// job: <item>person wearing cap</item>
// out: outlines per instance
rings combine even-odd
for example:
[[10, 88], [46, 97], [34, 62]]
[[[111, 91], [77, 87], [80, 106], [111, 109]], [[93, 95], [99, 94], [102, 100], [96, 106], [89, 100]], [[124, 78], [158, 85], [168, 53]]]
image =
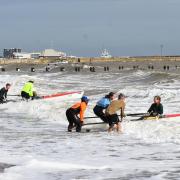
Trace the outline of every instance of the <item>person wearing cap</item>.
[[9, 88], [10, 90], [11, 84], [8, 83], [4, 86], [6, 87], [1, 88], [0, 91], [0, 104], [6, 103], [7, 101], [7, 95]]
[[108, 121], [107, 117], [104, 112], [105, 108], [106, 110], [107, 108], [110, 104], [113, 99], [114, 101], [114, 97], [115, 93], [114, 92], [110, 92], [109, 94], [99, 100], [93, 110], [96, 116], [97, 116], [106, 123], [108, 123]]
[[76, 132], [81, 132], [81, 128], [84, 122], [84, 114], [86, 110], [89, 100], [87, 96], [83, 96], [81, 99], [81, 102], [79, 102], [75, 104], [66, 111], [66, 116], [69, 123], [68, 128], [68, 132], [72, 132], [72, 130], [75, 126], [76, 128]]
[[148, 112], [150, 115], [151, 116], [158, 116], [163, 114], [163, 105], [161, 103], [161, 97], [159, 96], [155, 96], [154, 98], [154, 102], [149, 109]]
[[[109, 128], [108, 131], [110, 132], [115, 129], [119, 132], [121, 131], [121, 126], [122, 118], [125, 117], [124, 111], [125, 109], [125, 95], [121, 93], [120, 93], [117, 100], [112, 101], [108, 107], [106, 111], [106, 115], [108, 119], [109, 124]], [[121, 119], [120, 121], [117, 113], [117, 111], [118, 111], [120, 110], [121, 118]]]
[[37, 95], [35, 91], [34, 90], [34, 84], [33, 86], [34, 82], [34, 81], [31, 80], [26, 83], [25, 84], [21, 92], [21, 97], [26, 100], [29, 100], [31, 97], [32, 101], [36, 95]]

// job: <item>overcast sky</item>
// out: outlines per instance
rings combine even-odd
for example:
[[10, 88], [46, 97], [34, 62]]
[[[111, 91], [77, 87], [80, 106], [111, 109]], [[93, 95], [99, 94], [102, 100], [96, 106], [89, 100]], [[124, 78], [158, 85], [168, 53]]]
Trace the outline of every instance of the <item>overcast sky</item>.
[[0, 0], [0, 49], [6, 48], [19, 47], [28, 52], [41, 50], [52, 47], [56, 49], [64, 51], [68, 54], [80, 56], [99, 56], [103, 48], [107, 48], [113, 56], [144, 55], [155, 55], [160, 54], [160, 45], [163, 44], [163, 54], [180, 54], [180, 0]]

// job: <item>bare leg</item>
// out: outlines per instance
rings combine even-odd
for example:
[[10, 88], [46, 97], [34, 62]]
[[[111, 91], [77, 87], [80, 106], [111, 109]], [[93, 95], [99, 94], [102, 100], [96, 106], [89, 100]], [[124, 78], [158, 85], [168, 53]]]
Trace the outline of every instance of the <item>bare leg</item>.
[[116, 125], [116, 129], [118, 133], [121, 133], [122, 131], [122, 127], [120, 122], [119, 121]]
[[112, 125], [110, 126], [109, 127], [108, 131], [109, 133], [113, 131], [114, 127], [114, 125]]

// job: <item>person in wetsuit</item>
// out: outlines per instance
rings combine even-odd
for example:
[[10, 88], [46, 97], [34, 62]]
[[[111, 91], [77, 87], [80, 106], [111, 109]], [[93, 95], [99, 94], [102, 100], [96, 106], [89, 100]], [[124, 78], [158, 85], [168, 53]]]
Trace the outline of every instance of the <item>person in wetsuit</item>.
[[7, 95], [9, 88], [10, 90], [11, 84], [7, 83], [6, 86], [0, 89], [0, 104], [6, 103], [7, 101]]
[[115, 93], [111, 92], [110, 93], [98, 101], [96, 105], [93, 110], [95, 115], [97, 116], [106, 123], [108, 123], [108, 120], [104, 112], [105, 108], [106, 110], [107, 108], [110, 104], [111, 102], [114, 98]]
[[[106, 115], [108, 119], [109, 125], [109, 129], [108, 131], [110, 132], [114, 130], [115, 129], [119, 132], [123, 131], [122, 130], [121, 126], [122, 118], [125, 117], [124, 111], [125, 109], [125, 98], [126, 98], [124, 94], [120, 93], [118, 97], [118, 100], [115, 100], [111, 102], [106, 111]], [[120, 109], [121, 119], [121, 121], [118, 116], [117, 111], [119, 111]]]
[[81, 132], [81, 128], [84, 122], [84, 114], [87, 107], [89, 101], [88, 97], [84, 96], [81, 98], [81, 102], [79, 102], [75, 104], [66, 111], [66, 116], [69, 123], [68, 128], [68, 132], [72, 132], [72, 130], [75, 126], [76, 128], [76, 132]]
[[154, 98], [154, 102], [149, 109], [148, 112], [150, 115], [151, 116], [156, 116], [164, 114], [163, 113], [163, 105], [161, 103], [161, 97], [159, 96], [155, 96]]

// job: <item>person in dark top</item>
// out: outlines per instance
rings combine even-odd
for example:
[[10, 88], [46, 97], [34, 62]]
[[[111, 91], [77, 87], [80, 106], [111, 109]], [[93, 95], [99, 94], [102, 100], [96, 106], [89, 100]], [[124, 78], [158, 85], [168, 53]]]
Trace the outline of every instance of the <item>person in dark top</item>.
[[163, 113], [163, 105], [161, 103], [161, 97], [159, 96], [155, 96], [154, 98], [154, 102], [149, 109], [148, 112], [150, 115], [155, 116], [162, 115]]
[[7, 93], [11, 86], [8, 82], [6, 85], [6, 86], [0, 89], [0, 104], [6, 103], [7, 99]]

